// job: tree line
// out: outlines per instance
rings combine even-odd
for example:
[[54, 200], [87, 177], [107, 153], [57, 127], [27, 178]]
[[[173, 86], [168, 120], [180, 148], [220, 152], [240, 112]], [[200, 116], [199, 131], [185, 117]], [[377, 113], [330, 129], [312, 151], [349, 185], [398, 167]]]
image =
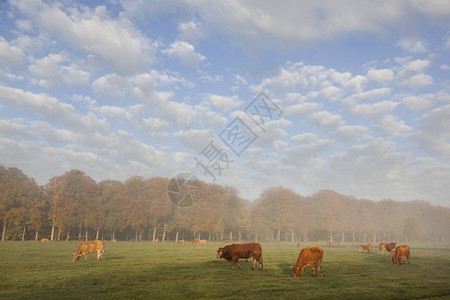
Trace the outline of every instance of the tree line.
[[167, 189], [173, 185], [173, 179], [157, 177], [147, 179], [137, 176], [131, 177], [125, 181], [105, 180], [98, 183], [83, 172], [75, 169], [50, 179], [46, 185], [38, 185], [34, 179], [26, 176], [19, 168], [0, 166], [0, 219], [2, 230], [2, 240], [38, 240], [45, 238], [52, 240], [85, 240], [100, 239], [144, 241], [160, 241], [184, 239], [279, 241], [325, 241], [346, 244], [373, 241], [388, 241], [446, 243], [450, 237], [450, 208], [435, 206], [420, 200], [405, 202], [390, 200], [375, 201], [342, 195], [330, 190], [323, 190], [309, 196], [302, 196], [287, 188], [280, 186], [268, 188], [254, 201], [248, 201], [240, 197], [235, 188], [199, 181], [195, 183], [202, 192], [187, 206], [176, 206]]

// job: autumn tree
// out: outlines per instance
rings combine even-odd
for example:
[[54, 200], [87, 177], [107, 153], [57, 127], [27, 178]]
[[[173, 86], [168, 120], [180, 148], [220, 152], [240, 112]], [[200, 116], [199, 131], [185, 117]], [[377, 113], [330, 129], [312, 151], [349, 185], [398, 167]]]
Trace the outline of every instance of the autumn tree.
[[141, 232], [140, 238], [142, 237], [142, 233], [148, 225], [149, 213], [149, 202], [147, 197], [147, 193], [144, 178], [138, 176], [134, 176], [126, 180], [121, 191], [122, 213], [122, 217], [126, 222], [127, 226], [128, 226], [135, 231], [135, 241], [139, 241], [139, 233]]
[[122, 218], [122, 204], [120, 196], [123, 188], [123, 183], [119, 181], [111, 180], [102, 181], [98, 184], [100, 191], [101, 197], [100, 201], [104, 204], [105, 208], [104, 214], [105, 214], [104, 226], [106, 231], [111, 232], [111, 239], [114, 240], [116, 239], [116, 233], [126, 226], [125, 223], [124, 218]]

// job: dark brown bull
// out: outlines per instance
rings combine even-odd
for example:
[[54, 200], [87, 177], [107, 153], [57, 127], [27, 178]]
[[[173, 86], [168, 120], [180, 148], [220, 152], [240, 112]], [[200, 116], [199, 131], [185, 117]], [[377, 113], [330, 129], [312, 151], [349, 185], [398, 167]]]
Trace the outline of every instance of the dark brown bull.
[[409, 265], [410, 263], [410, 249], [408, 245], [404, 244], [400, 246], [398, 246], [395, 250], [395, 254], [393, 258], [392, 257], [393, 264], [397, 264], [397, 262], [398, 262], [400, 266], [402, 263], [405, 264], [405, 259], [406, 257]]
[[294, 277], [303, 276], [303, 270], [309, 265], [312, 271], [314, 277], [316, 275], [314, 268], [314, 266], [317, 270], [317, 277], [319, 274], [323, 257], [323, 249], [317, 246], [313, 246], [306, 248], [302, 249], [299, 255], [296, 266], [292, 266], [294, 273]]
[[393, 254], [396, 248], [396, 242], [391, 242], [393, 243], [386, 243], [385, 248], [385, 249], [389, 254]]
[[257, 262], [259, 263], [259, 267], [262, 272], [263, 268], [262, 248], [259, 243], [246, 243], [244, 244], [236, 244], [228, 245], [224, 247], [217, 250], [217, 258], [223, 258], [232, 263], [232, 270], [235, 264], [241, 269], [241, 266], [238, 261], [239, 258], [243, 258], [247, 259], [253, 256], [253, 266], [252, 270], [254, 270]]

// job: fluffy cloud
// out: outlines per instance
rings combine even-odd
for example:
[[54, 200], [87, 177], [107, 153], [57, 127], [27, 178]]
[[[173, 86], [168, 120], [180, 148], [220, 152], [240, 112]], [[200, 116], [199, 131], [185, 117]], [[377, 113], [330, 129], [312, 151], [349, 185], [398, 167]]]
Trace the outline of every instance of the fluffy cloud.
[[117, 72], [126, 74], [135, 73], [143, 69], [143, 67], [153, 60], [156, 47], [145, 37], [137, 30], [133, 26], [129, 20], [121, 18], [115, 20], [108, 16], [104, 6], [98, 6], [94, 11], [86, 7], [69, 7], [66, 12], [58, 5], [49, 5], [41, 1], [27, 0], [29, 1], [13, 1], [12, 4], [16, 6], [22, 13], [26, 15], [37, 29], [42, 33], [46, 33], [62, 41], [75, 48], [100, 57], [108, 62]]
[[370, 69], [367, 73], [366, 77], [377, 82], [380, 84], [384, 84], [388, 83], [392, 81], [394, 77], [394, 73], [392, 70], [386, 69]]
[[170, 57], [178, 58], [182, 63], [193, 68], [197, 68], [207, 58], [196, 52], [194, 46], [187, 42], [178, 40], [171, 44], [170, 48], [163, 51], [165, 53]]

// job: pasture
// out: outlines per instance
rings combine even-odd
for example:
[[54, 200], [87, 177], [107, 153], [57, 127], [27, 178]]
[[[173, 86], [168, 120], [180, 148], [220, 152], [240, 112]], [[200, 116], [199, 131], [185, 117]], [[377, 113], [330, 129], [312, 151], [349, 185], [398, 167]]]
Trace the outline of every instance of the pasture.
[[140, 242], [105, 242], [105, 252], [103, 260], [96, 261], [96, 253], [89, 253], [87, 261], [72, 262], [73, 253], [77, 250], [79, 242], [51, 242], [47, 243], [25, 242], [0, 242], [0, 298], [11, 299], [223, 299], [354, 299], [417, 299], [437, 297], [450, 298], [450, 247], [435, 248], [411, 245], [411, 265], [393, 265], [390, 256], [378, 254], [377, 250], [370, 254], [358, 252], [359, 244], [349, 248], [333, 248], [320, 245], [325, 251], [320, 277], [312, 277], [310, 268], [305, 269], [304, 277], [294, 278], [290, 266], [295, 264], [300, 250], [294, 243], [262, 243], [265, 271], [251, 270], [251, 261], [240, 260], [243, 269], [231, 269], [231, 264], [223, 259], [216, 259], [216, 248], [230, 243], [224, 242], [212, 242], [198, 248], [189, 243], [185, 245], [177, 245], [173, 242], [158, 243]]

